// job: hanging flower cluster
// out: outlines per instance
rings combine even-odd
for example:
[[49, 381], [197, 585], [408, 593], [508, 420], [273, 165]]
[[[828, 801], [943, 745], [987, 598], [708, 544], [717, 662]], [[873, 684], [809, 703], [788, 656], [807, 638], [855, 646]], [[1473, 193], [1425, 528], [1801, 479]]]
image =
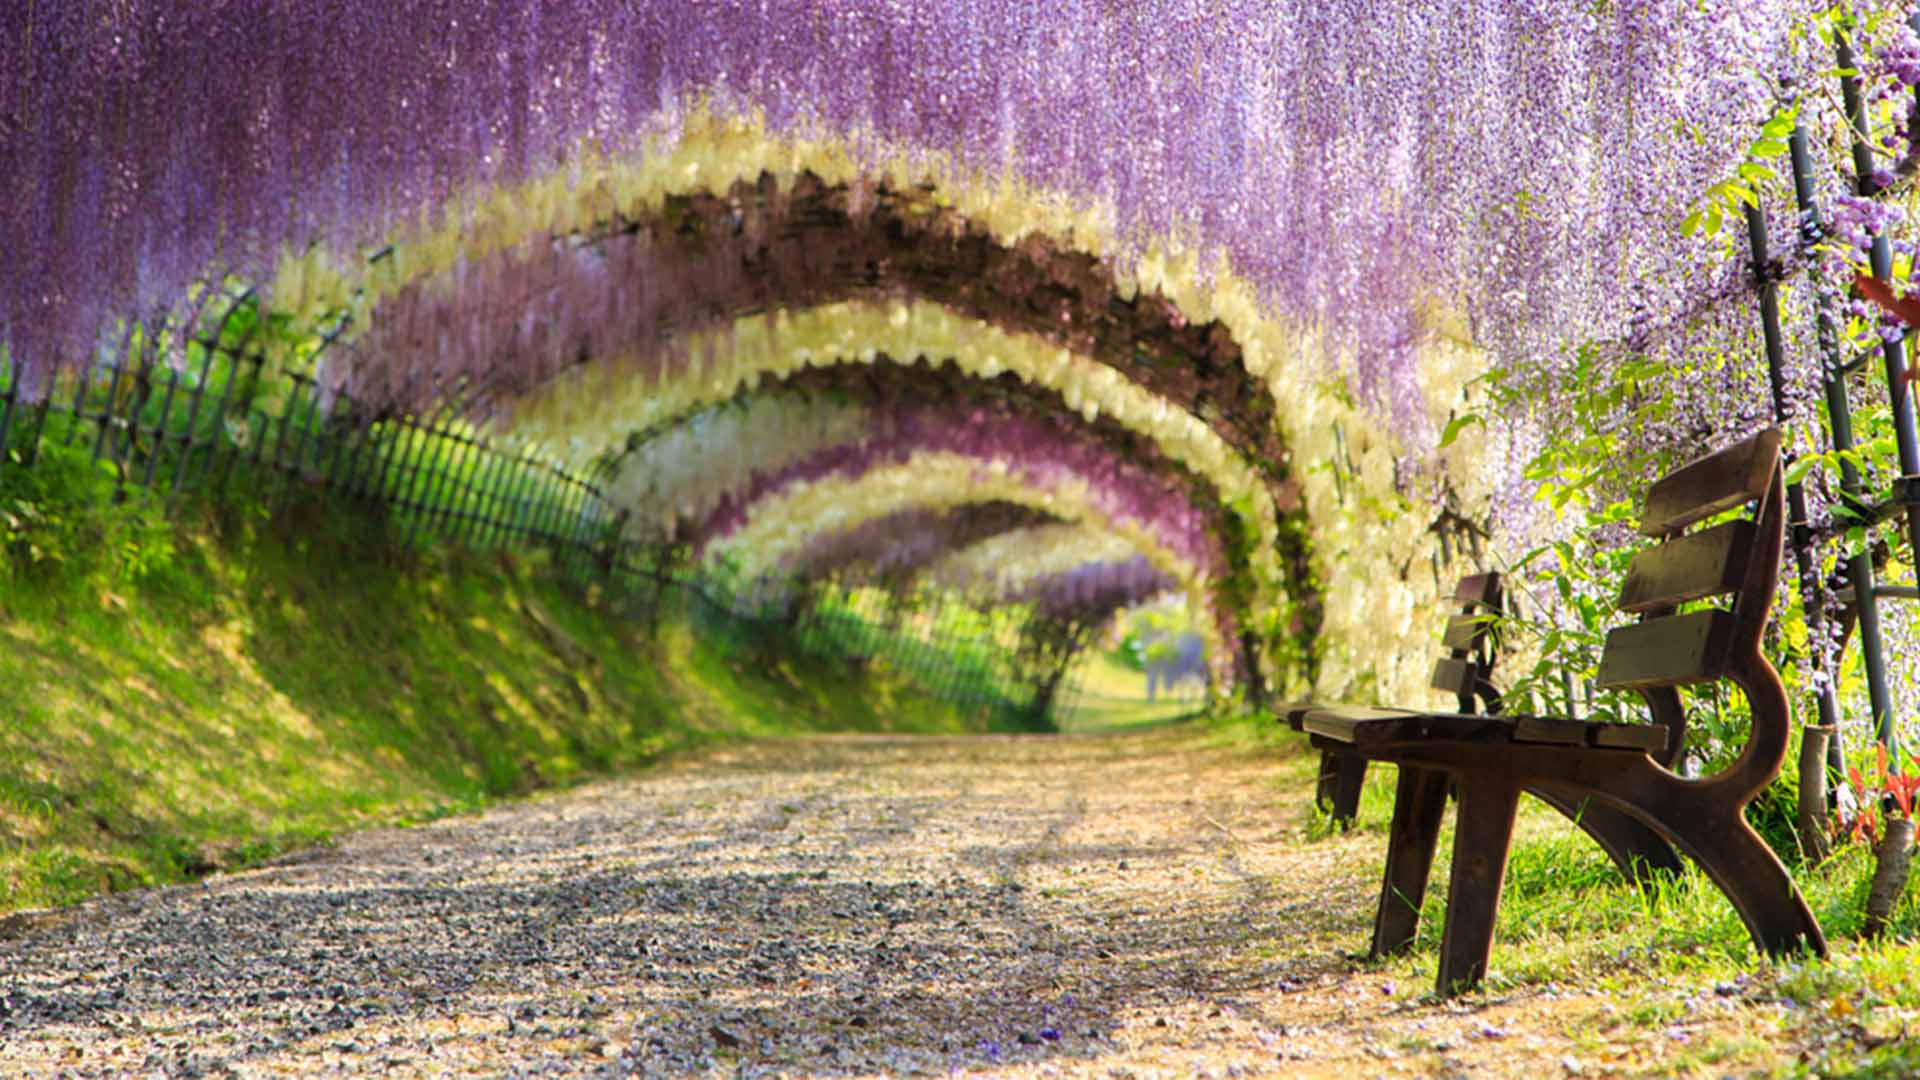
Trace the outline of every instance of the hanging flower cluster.
[[901, 465], [925, 453], [968, 459], [1037, 490], [1047, 491], [1070, 485], [1082, 489], [1107, 520], [1127, 523], [1136, 531], [1152, 535], [1166, 550], [1204, 577], [1219, 577], [1225, 560], [1209, 523], [1170, 482], [1133, 463], [1115, 458], [1104, 444], [1062, 421], [1044, 421], [981, 405], [968, 408], [904, 408], [872, 415], [866, 432], [858, 440], [822, 448], [779, 469], [752, 475], [744, 486], [726, 493], [715, 510], [691, 530], [690, 538], [697, 551], [727, 539], [756, 515], [760, 504], [784, 492], [832, 478], [852, 479], [876, 468]]
[[284, 244], [356, 251], [434, 213], [471, 216], [485, 186], [522, 184], [594, 147], [614, 157], [643, 153], [649, 136], [668, 139], [692, 100], [760, 117], [773, 132], [844, 139], [860, 160], [939, 160], [954, 185], [1012, 180], [1098, 208], [1135, 257], [1160, 237], [1248, 277], [1277, 311], [1334, 330], [1362, 385], [1406, 394], [1413, 373], [1402, 370], [1433, 301], [1467, 310], [1491, 344], [1533, 349], [1625, 321], [1636, 271], [1668, 256], [1662, 224], [1676, 193], [1697, 190], [1768, 95], [1797, 6], [1780, 1], [1730, 8], [1662, 0], [1605, 10], [1486, 0], [1416, 19], [1390, 4], [1161, 0], [1118, 8], [1092, 0], [1046, 5], [984, 0], [927, 6], [853, 0], [824, 19], [809, 0], [724, 0], [711, 4], [577, 0], [533, 7], [253, 0], [222, 5], [136, 0], [102, 12], [69, 4], [11, 5], [0, 17], [6, 123], [0, 125], [0, 246], [12, 255], [0, 288], [0, 321], [29, 365], [79, 356], [110, 315], [154, 308], [212, 271], [260, 277]]
[[813, 537], [802, 550], [783, 560], [780, 571], [802, 580], [831, 579], [848, 586], [874, 585], [898, 589], [908, 588], [929, 568], [956, 551], [971, 549], [993, 538], [1054, 520], [1050, 514], [1014, 503], [983, 502], [936, 510], [905, 510]]
[[1136, 556], [1125, 561], [1088, 563], [1065, 572], [1030, 582], [1025, 588], [1004, 598], [1010, 602], [1031, 604], [1036, 615], [1056, 622], [1098, 625], [1117, 612], [1145, 603], [1172, 590], [1175, 584], [1144, 558]]
[[[1822, 246], [1818, 269], [1827, 287], [1836, 293], [1857, 273], [1871, 273], [1870, 252], [1875, 237], [1891, 234], [1906, 218], [1899, 204], [1852, 195], [1838, 195], [1830, 215], [1826, 241]], [[1877, 330], [1880, 341], [1899, 341], [1909, 329], [1903, 322], [1861, 295], [1846, 300], [1845, 309], [1857, 321], [1851, 325]], [[1911, 259], [1917, 249], [1911, 239], [1891, 238], [1890, 245], [1897, 254]], [[1894, 295], [1905, 292], [1904, 283], [1889, 282]], [[1871, 342], [1856, 340], [1855, 346], [1863, 346]]]
[[1019, 592], [1035, 580], [1054, 577], [1086, 564], [1124, 561], [1138, 554], [1124, 538], [1100, 532], [1079, 524], [1063, 523], [1036, 525], [1005, 533], [956, 551], [928, 570], [925, 580], [936, 586], [996, 598]]
[[1862, 78], [1866, 109], [1879, 134], [1873, 144], [1884, 153], [1883, 163], [1876, 164], [1868, 177], [1875, 188], [1885, 188], [1895, 180], [1897, 166], [1910, 167], [1920, 148], [1916, 144], [1910, 108], [1915, 88], [1920, 86], [1920, 34], [1906, 20], [1908, 13], [1897, 7], [1870, 13], [1865, 26], [1854, 26], [1855, 48], [1866, 53], [1866, 63]]
[[[1207, 573], [1169, 548], [1150, 528], [1135, 520], [1110, 517], [1105, 508], [1113, 498], [1066, 471], [1041, 469], [1018, 473], [1005, 462], [942, 452], [915, 453], [903, 464], [880, 464], [853, 475], [837, 475], [787, 487], [754, 503], [748, 520], [707, 548], [707, 559], [736, 567], [746, 575], [764, 574], [803, 551], [818, 536], [909, 510], [938, 511], [974, 503], [1005, 502], [1023, 506], [1106, 535], [1119, 537], [1179, 585], [1193, 611], [1205, 611], [1210, 646], [1236, 640], [1234, 615], [1215, 602]], [[1225, 658], [1229, 654], [1215, 647], [1213, 654]]]

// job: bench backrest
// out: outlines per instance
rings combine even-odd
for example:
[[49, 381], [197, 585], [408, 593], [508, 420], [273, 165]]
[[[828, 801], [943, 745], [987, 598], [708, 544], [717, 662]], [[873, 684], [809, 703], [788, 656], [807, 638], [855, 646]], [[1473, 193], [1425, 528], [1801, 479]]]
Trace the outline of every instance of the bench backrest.
[[1430, 683], [1431, 688], [1456, 694], [1460, 713], [1474, 713], [1476, 697], [1487, 715], [1497, 714], [1501, 708], [1500, 695], [1489, 679], [1498, 653], [1493, 627], [1502, 610], [1501, 581], [1497, 571], [1461, 578], [1453, 596], [1459, 612], [1449, 619], [1442, 640], [1449, 654], [1437, 661]]
[[[1779, 430], [1770, 428], [1742, 442], [1690, 464], [1656, 482], [1649, 491], [1641, 524], [1641, 533], [1663, 541], [1634, 557], [1617, 605], [1622, 611], [1639, 615], [1641, 622], [1614, 630], [1607, 637], [1597, 684], [1604, 688], [1642, 689], [1703, 683], [1723, 678], [1744, 646], [1757, 649], [1777, 584], [1784, 523]], [[1756, 517], [1734, 519], [1689, 533], [1689, 526], [1749, 502], [1759, 503]], [[1732, 604], [1678, 613], [1680, 604], [1730, 595]]]

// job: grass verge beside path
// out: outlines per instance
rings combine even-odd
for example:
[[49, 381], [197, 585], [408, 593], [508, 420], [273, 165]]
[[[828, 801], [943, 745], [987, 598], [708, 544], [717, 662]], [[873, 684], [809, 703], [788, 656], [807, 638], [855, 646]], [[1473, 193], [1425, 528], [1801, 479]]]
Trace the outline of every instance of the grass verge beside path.
[[[1793, 865], [1792, 874], [1827, 932], [1832, 955], [1826, 962], [1765, 961], [1756, 954], [1741, 921], [1723, 895], [1697, 870], [1643, 893], [1626, 881], [1594, 843], [1543, 802], [1523, 798], [1505, 880], [1489, 980], [1458, 1004], [1466, 1010], [1510, 1011], [1527, 1026], [1557, 1027], [1579, 1045], [1578, 1059], [1603, 1074], [1702, 1074], [1771, 1075], [1908, 1077], [1920, 1074], [1920, 1045], [1909, 1029], [1920, 1026], [1920, 875], [1909, 881], [1888, 934], [1874, 942], [1858, 937], [1873, 860], [1864, 845], [1845, 845], [1820, 867]], [[1439, 951], [1453, 838], [1450, 803], [1414, 949], [1405, 956], [1355, 964], [1388, 977], [1389, 995], [1425, 1001]], [[1220, 743], [1274, 754], [1277, 786], [1291, 799], [1309, 800], [1318, 756], [1304, 739], [1268, 716], [1211, 717], [1206, 724]], [[1334, 847], [1379, 873], [1392, 811], [1395, 769], [1371, 764], [1355, 829], [1344, 834], [1310, 807], [1304, 843]], [[1772, 1039], [1787, 1032], [1800, 1050], [1795, 1060], [1780, 1060]], [[1553, 1001], [1598, 995], [1601, 1004], [1561, 1009]], [[1767, 1017], [1779, 1032], [1757, 1030], [1755, 1017]], [[1363, 934], [1350, 941], [1357, 958], [1367, 947]]]
[[821, 663], [723, 652], [698, 638], [670, 607], [652, 634], [591, 596], [578, 600], [536, 560], [459, 552], [401, 553], [364, 517], [315, 509], [281, 520], [202, 521], [180, 527], [158, 567], [138, 575], [100, 573], [97, 559], [0, 570], [0, 912], [71, 902], [90, 894], [235, 868], [347, 829], [425, 819], [647, 761], [719, 737], [825, 730], [965, 731], [979, 722], [877, 675]]

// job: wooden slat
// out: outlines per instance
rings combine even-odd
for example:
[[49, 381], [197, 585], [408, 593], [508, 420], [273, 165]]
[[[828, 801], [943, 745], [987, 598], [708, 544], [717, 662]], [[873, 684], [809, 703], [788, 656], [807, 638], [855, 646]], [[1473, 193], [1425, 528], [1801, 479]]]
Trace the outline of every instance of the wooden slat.
[[1500, 575], [1497, 571], [1463, 577], [1457, 584], [1454, 599], [1455, 603], [1462, 605], [1476, 605], [1491, 606], [1498, 603], [1500, 590]]
[[1589, 732], [1593, 725], [1573, 720], [1544, 717], [1518, 717], [1516, 721], [1514, 741], [1519, 742], [1579, 746], [1589, 745]]
[[1727, 647], [1733, 635], [1735, 619], [1728, 611], [1707, 610], [1658, 619], [1615, 629], [1607, 635], [1596, 685], [1606, 689], [1630, 689], [1680, 685], [1719, 678], [1724, 672]]
[[1510, 741], [1514, 722], [1500, 717], [1447, 713], [1405, 713], [1392, 710], [1340, 707], [1310, 711], [1304, 719], [1304, 729], [1308, 734], [1361, 748], [1380, 744], [1446, 740], [1482, 743]]
[[1436, 662], [1430, 685], [1432, 689], [1458, 694], [1471, 694], [1477, 682], [1478, 666], [1470, 660], [1443, 658]]
[[1693, 462], [1657, 481], [1649, 490], [1639, 529], [1646, 536], [1663, 536], [1763, 495], [1779, 457], [1780, 431], [1770, 427], [1740, 443]]
[[1594, 724], [1593, 729], [1593, 745], [1602, 748], [1637, 749], [1656, 755], [1666, 751], [1670, 733], [1665, 726], [1637, 724]]
[[1449, 618], [1443, 638], [1443, 644], [1447, 649], [1464, 650], [1472, 649], [1488, 631], [1490, 624], [1488, 616], [1461, 615]]
[[1307, 712], [1319, 706], [1312, 703], [1298, 702], [1276, 704], [1274, 711], [1290, 728], [1296, 731], [1301, 730], [1301, 722]]
[[1741, 587], [1754, 543], [1755, 523], [1745, 519], [1730, 521], [1638, 553], [1632, 561], [1619, 601], [1620, 609], [1633, 614], [1736, 591]]
[[1395, 708], [1348, 705], [1317, 706], [1308, 710], [1304, 719], [1314, 717], [1325, 719], [1336, 719], [1342, 722], [1358, 722], [1379, 719], [1389, 719], [1420, 715], [1419, 711]]
[[1303, 728], [1307, 733], [1347, 743], [1356, 742], [1359, 735], [1367, 726], [1407, 719], [1411, 714], [1394, 710], [1349, 706], [1333, 706], [1309, 711], [1303, 718]]
[[1667, 728], [1652, 725], [1585, 722], [1549, 717], [1520, 717], [1515, 720], [1514, 742], [1586, 747], [1647, 750], [1654, 753], [1665, 749], [1668, 737]]

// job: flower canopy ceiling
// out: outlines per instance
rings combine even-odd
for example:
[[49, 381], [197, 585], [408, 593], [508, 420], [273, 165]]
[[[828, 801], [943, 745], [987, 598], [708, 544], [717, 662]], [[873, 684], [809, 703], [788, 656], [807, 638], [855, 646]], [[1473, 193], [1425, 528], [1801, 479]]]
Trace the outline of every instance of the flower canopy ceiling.
[[[330, 392], [393, 408], [455, 408], [600, 472], [635, 536], [685, 538], [760, 566], [885, 577], [979, 545], [1028, 538], [1031, 571], [992, 585], [999, 595], [1096, 606], [1180, 587], [1212, 604], [1218, 644], [1235, 650], [1310, 630], [1322, 688], [1401, 682], [1414, 611], [1436, 594], [1410, 570], [1431, 547], [1427, 496], [1486, 501], [1502, 451], [1473, 435], [1440, 452], [1434, 438], [1487, 358], [1551, 368], [1573, 341], [1624, 337], [1684, 316], [1739, 271], [1729, 260], [1683, 258], [1675, 221], [1737, 158], [1782, 81], [1820, 66], [1788, 3], [1274, 0], [949, 0], [381, 0], [120, 0], [0, 4], [0, 349], [32, 389], [118, 340], [127, 321], [185, 326], [196, 284], [231, 277], [255, 284], [277, 313], [348, 328], [316, 372]], [[1320, 596], [1319, 581], [1378, 582], [1364, 606]], [[1060, 566], [1073, 528], [1118, 538]], [[864, 382], [835, 369], [905, 370]], [[898, 527], [898, 558], [876, 541]]]

